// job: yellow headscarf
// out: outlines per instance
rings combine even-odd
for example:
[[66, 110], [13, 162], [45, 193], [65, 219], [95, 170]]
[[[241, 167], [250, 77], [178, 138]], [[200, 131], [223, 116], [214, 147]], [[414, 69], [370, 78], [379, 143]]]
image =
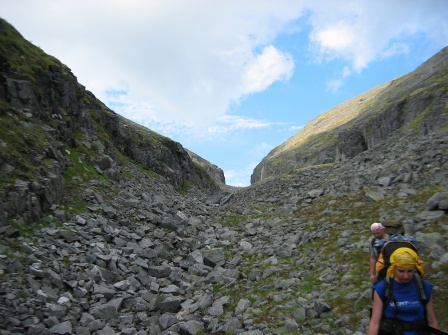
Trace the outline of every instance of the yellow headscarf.
[[390, 262], [391, 264], [386, 274], [393, 279], [395, 274], [394, 272], [396, 266], [406, 268], [415, 267], [422, 276], [424, 274], [422, 263], [416, 252], [409, 248], [403, 247], [394, 251], [390, 257]]

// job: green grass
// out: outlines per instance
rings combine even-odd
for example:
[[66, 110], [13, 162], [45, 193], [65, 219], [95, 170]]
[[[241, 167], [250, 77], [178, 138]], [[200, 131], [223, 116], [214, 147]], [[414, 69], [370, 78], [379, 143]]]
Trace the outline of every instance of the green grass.
[[433, 107], [433, 104], [429, 105], [431, 106], [426, 107], [426, 109], [415, 118], [408, 124], [406, 125], [405, 129], [408, 131], [417, 129], [423, 122], [425, 118], [431, 111]]
[[30, 224], [24, 224], [14, 219], [8, 220], [8, 225], [15, 229], [19, 234], [19, 238], [11, 237], [13, 238], [6, 238], [0, 239], [0, 244], [3, 248], [2, 253], [10, 259], [16, 259], [26, 264], [28, 260], [28, 255], [32, 252], [24, 245], [23, 240], [29, 241], [27, 242], [32, 245], [37, 234], [40, 230], [51, 225], [53, 223], [50, 221], [43, 220]]
[[224, 227], [233, 228], [239, 226], [239, 224], [244, 223], [247, 218], [247, 216], [238, 214], [228, 213], [227, 215], [223, 216], [220, 218], [220, 222]]
[[61, 67], [61, 63], [56, 59], [48, 55], [39, 48], [35, 46], [27, 40], [23, 39], [19, 32], [3, 19], [0, 19], [0, 53], [2, 56], [4, 61], [14, 70], [28, 76], [32, 82], [36, 73], [43, 72], [47, 72], [50, 66]]
[[300, 290], [308, 294], [312, 292], [315, 286], [315, 284], [313, 282], [309, 281], [305, 281], [299, 285]]
[[186, 196], [191, 188], [192, 187], [192, 183], [185, 178], [184, 177], [183, 182], [181, 189], [178, 191], [180, 195]]
[[20, 299], [25, 299], [29, 297], [29, 293], [26, 291], [23, 290], [19, 291], [19, 292], [17, 296]]
[[66, 168], [63, 173], [65, 181], [69, 189], [71, 189], [70, 196], [71, 194], [71, 199], [70, 203], [76, 207], [78, 212], [82, 212], [85, 208], [84, 201], [79, 198], [83, 189], [79, 187], [79, 183], [87, 183], [93, 179], [102, 180], [109, 184], [110, 179], [106, 176], [98, 172], [92, 164], [87, 161], [88, 157], [90, 159], [96, 156], [95, 152], [86, 148], [83, 146], [79, 146], [76, 148], [71, 148], [66, 151], [67, 157], [71, 161], [72, 165]]
[[44, 150], [49, 145], [44, 133], [38, 123], [30, 124], [26, 122], [24, 115], [20, 112], [2, 104], [0, 111], [0, 141], [6, 145], [0, 145], [0, 157], [11, 165], [15, 167], [10, 177], [0, 180], [0, 185], [13, 183], [18, 178], [29, 180], [34, 180], [40, 170], [46, 168], [48, 161], [44, 159], [45, 155]]

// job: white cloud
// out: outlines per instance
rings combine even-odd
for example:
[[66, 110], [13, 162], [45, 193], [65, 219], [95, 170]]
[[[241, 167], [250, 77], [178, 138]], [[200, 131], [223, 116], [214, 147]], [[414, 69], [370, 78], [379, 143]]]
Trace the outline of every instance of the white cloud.
[[250, 177], [254, 169], [258, 163], [253, 162], [249, 164], [242, 169], [238, 170], [225, 170], [224, 173], [226, 180], [226, 184], [234, 186], [241, 187], [247, 186], [250, 182]]
[[[287, 23], [300, 15], [300, 2], [288, 0], [280, 1], [178, 1], [174, 0], [160, 1], [134, 1], [130, 4], [120, 0], [73, 1], [27, 0], [28, 11], [41, 15], [33, 22], [39, 21], [39, 30], [52, 39], [46, 51], [70, 65], [80, 81], [107, 104], [111, 102], [105, 92], [123, 81], [129, 85], [128, 96], [136, 105], [151, 105], [151, 111], [166, 122], [174, 120], [179, 123], [206, 127], [225, 115], [231, 105], [238, 102], [243, 96], [264, 90], [276, 81], [289, 79], [294, 65], [287, 53], [282, 53], [270, 44]], [[11, 2], [21, 16], [22, 24], [26, 25], [26, 14], [17, 8], [24, 6], [19, 2]], [[32, 28], [24, 34], [33, 34]]]
[[273, 144], [263, 141], [259, 141], [247, 154], [254, 160], [245, 166], [241, 169], [224, 170], [224, 172], [227, 184], [235, 186], [247, 186], [250, 181], [250, 177], [252, 174], [254, 169], [259, 163], [273, 148]]
[[332, 78], [334, 79], [329, 79], [326, 83], [326, 90], [329, 92], [333, 93], [337, 93], [342, 86], [344, 82], [343, 83], [343, 79], [339, 78]]
[[327, 80], [326, 85], [326, 90], [332, 93], [337, 93], [344, 84], [346, 78], [352, 74], [351, 70], [348, 66], [344, 66], [341, 72], [336, 74], [336, 77], [330, 78], [332, 79]]
[[[216, 123], [246, 96], [264, 91], [275, 82], [289, 80], [296, 66], [289, 50], [284, 50], [275, 45], [275, 40], [281, 32], [301, 31], [296, 25], [305, 14], [311, 29], [309, 37], [317, 58], [323, 60], [341, 59], [347, 63], [350, 72], [360, 72], [374, 60], [410, 50], [406, 37], [421, 33], [433, 41], [448, 41], [448, 2], [444, 0], [422, 0], [370, 1], [347, 0], [340, 2], [329, 0], [292, 0], [272, 1], [268, 0], [224, 1], [135, 0], [131, 4], [120, 0], [67, 0], [63, 1], [45, 0], [28, 0], [18, 1], [0, 0], [0, 9], [20, 24], [20, 31], [32, 40], [46, 39], [45, 50], [70, 65], [81, 82], [107, 104], [114, 103], [105, 92], [126, 82], [127, 88], [127, 108], [121, 112], [136, 120], [152, 119], [157, 122], [182, 124], [188, 127], [201, 127], [205, 129]], [[333, 78], [329, 85], [336, 89], [344, 82]]]
[[[219, 124], [224, 128], [229, 130], [250, 129], [255, 129], [266, 128], [275, 124], [280, 124], [277, 122], [272, 122], [261, 120], [253, 119], [245, 117], [237, 116], [227, 115], [219, 118]], [[210, 127], [211, 130], [218, 128]]]
[[348, 66], [344, 66], [343, 70], [342, 71], [342, 78], [349, 77], [347, 76], [351, 75], [352, 71], [351, 70]]
[[318, 59], [341, 59], [347, 61], [353, 71], [360, 72], [368, 66], [373, 60], [384, 57], [389, 57], [395, 54], [408, 52], [409, 48], [410, 38], [420, 34], [437, 45], [448, 45], [448, 2], [444, 0], [430, 0], [426, 1], [414, 0], [398, 0], [393, 2], [385, 0], [360, 2], [356, 0], [347, 0], [343, 2], [326, 1], [310, 2], [310, 23], [312, 27], [311, 40], [314, 45], [314, 49], [318, 54]]
[[294, 125], [289, 128], [291, 131], [295, 131], [296, 132], [302, 129], [303, 128], [305, 127], [303, 125], [299, 126]]
[[261, 54], [258, 55], [248, 66], [243, 76], [243, 92], [249, 94], [263, 91], [276, 81], [283, 80], [288, 80], [291, 76], [294, 70], [294, 63], [291, 56], [286, 53], [282, 53], [271, 45], [264, 48]]
[[172, 121], [167, 122], [166, 120], [162, 119], [155, 113], [152, 105], [148, 103], [143, 103], [137, 104], [129, 99], [125, 90], [117, 90], [109, 92], [108, 97], [110, 107], [115, 111], [119, 110], [121, 115], [166, 136], [170, 137], [179, 138], [189, 136], [194, 136], [198, 138], [207, 139], [212, 141], [223, 136], [230, 136], [236, 133], [243, 133], [247, 131], [265, 129], [274, 126], [282, 125], [285, 123], [269, 121], [234, 115], [224, 115], [217, 120], [211, 125], [204, 129], [200, 126], [190, 125], [186, 125], [180, 122]]
[[[251, 149], [250, 153], [252, 157], [256, 157], [259, 158], [259, 163], [273, 148], [274, 147], [272, 143], [264, 142], [266, 141], [262, 141], [256, 145]], [[254, 166], [255, 167], [257, 164], [254, 165]]]
[[315, 31], [313, 36], [312, 36], [316, 43], [318, 43], [324, 52], [327, 50], [332, 50], [335, 52], [342, 52], [345, 50], [353, 48], [356, 42], [356, 31], [354, 31], [354, 27], [347, 22], [339, 21], [330, 26], [326, 27], [322, 27], [321, 29]]

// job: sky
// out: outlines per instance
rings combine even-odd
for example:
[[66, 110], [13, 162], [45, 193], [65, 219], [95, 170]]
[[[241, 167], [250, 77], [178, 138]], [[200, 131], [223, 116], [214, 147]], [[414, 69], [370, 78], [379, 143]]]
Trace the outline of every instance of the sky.
[[69, 67], [82, 85], [115, 112], [175, 141], [223, 170], [228, 185], [244, 187], [250, 185], [250, 177], [256, 165], [272, 150], [293, 136], [310, 121], [333, 107], [378, 85], [412, 71], [448, 44], [448, 0], [173, 0], [0, 0], [0, 17], [8, 21], [28, 40]]

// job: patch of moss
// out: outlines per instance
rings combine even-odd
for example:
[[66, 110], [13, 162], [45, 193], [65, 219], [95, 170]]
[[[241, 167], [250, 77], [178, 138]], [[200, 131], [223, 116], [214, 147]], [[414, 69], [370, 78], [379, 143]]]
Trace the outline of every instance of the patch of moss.
[[237, 227], [238, 225], [246, 220], [247, 216], [235, 214], [231, 214], [221, 217], [220, 222], [224, 227]]
[[191, 188], [192, 187], [192, 183], [185, 178], [183, 180], [183, 184], [180, 190], [178, 191], [180, 195], [186, 196]]
[[27, 243], [32, 245], [37, 232], [46, 227], [49, 227], [52, 223], [51, 221], [41, 220], [30, 225], [28, 224], [24, 224], [14, 219], [8, 221], [8, 225], [15, 229], [19, 233], [19, 237], [6, 238], [0, 239], [0, 246], [4, 246], [2, 253], [10, 259], [14, 259], [26, 263], [28, 256], [32, 251], [24, 244], [24, 240], [29, 242]]
[[408, 124], [406, 125], [405, 129], [408, 131], [416, 129], [422, 124], [425, 118], [431, 111], [433, 107], [433, 104], [431, 104], [421, 113]]
[[19, 32], [4, 19], [0, 19], [0, 53], [2, 56], [4, 62], [15, 71], [19, 72], [28, 76], [31, 81], [34, 81], [35, 74], [42, 72], [47, 72], [51, 66], [61, 67], [61, 63], [55, 58], [48, 55], [39, 48], [23, 38]]
[[39, 171], [48, 167], [49, 161], [42, 158], [45, 157], [45, 150], [48, 146], [48, 142], [45, 134], [39, 122], [28, 123], [24, 115], [19, 111], [10, 108], [0, 114], [0, 142], [4, 144], [0, 146], [0, 155], [2, 159], [9, 162], [9, 164], [15, 168], [11, 173], [11, 177], [0, 179], [0, 188], [8, 184], [12, 183], [15, 179], [19, 178], [27, 180], [34, 180]]
[[106, 131], [104, 127], [101, 123], [101, 118], [99, 114], [94, 110], [90, 110], [89, 112], [93, 122], [93, 127], [95, 128], [96, 132], [102, 141], [106, 143], [110, 141], [110, 137], [108, 133]]

